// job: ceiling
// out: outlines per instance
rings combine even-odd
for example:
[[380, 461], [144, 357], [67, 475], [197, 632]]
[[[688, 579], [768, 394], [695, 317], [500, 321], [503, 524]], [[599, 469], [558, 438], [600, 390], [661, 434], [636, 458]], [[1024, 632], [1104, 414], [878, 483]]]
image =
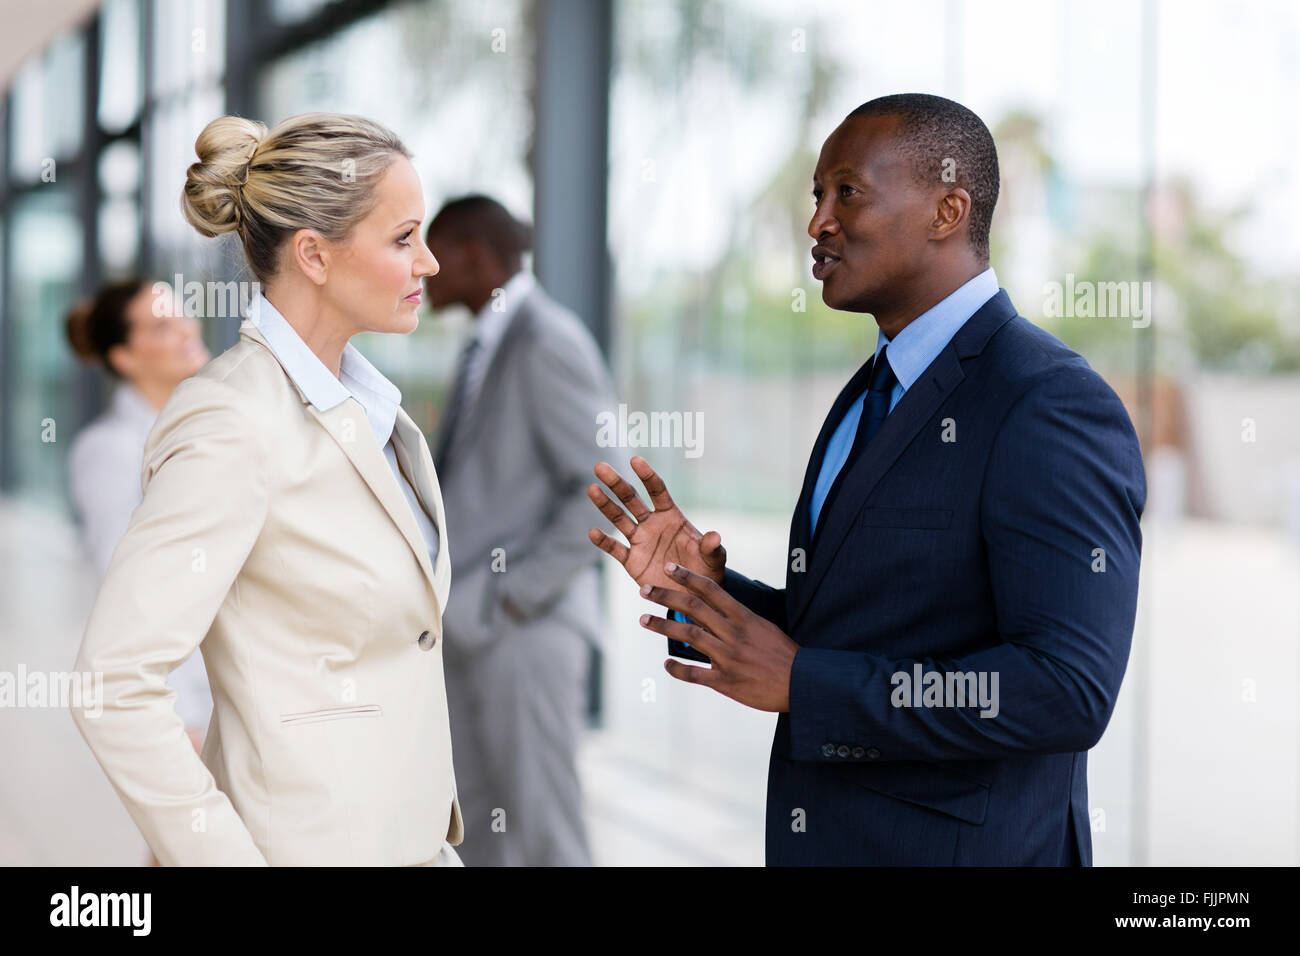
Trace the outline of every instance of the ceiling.
[[16, 71], [30, 55], [40, 51], [62, 30], [80, 23], [99, 6], [100, 0], [0, 0], [0, 20], [5, 26], [0, 32], [0, 91], [7, 89]]

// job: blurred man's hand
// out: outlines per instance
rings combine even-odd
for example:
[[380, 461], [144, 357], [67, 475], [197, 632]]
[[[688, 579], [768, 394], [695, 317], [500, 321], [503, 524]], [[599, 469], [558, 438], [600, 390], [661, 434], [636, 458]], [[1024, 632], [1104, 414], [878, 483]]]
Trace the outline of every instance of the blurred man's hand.
[[626, 509], [612, 500], [597, 483], [587, 487], [588, 497], [627, 539], [627, 547], [593, 527], [589, 532], [589, 540], [624, 566], [628, 574], [641, 586], [673, 587], [675, 583], [664, 571], [666, 563], [676, 563], [719, 584], [724, 578], [726, 551], [716, 530], [702, 535], [677, 507], [662, 480], [642, 457], [630, 458], [630, 463], [649, 495], [655, 510], [650, 511], [629, 483], [607, 463], [601, 461], [593, 472], [617, 497]]

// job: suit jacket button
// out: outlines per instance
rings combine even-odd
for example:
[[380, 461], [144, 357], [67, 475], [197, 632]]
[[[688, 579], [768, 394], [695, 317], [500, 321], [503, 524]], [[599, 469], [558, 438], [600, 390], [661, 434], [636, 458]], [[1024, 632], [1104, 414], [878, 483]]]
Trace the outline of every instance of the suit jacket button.
[[829, 742], [823, 744], [821, 749], [824, 756], [829, 757], [836, 755], [836, 746]]
[[433, 637], [430, 632], [426, 630], [421, 633], [417, 641], [422, 650], [429, 651], [436, 645], [436, 638]]
[[851, 752], [850, 749], [847, 745], [840, 745], [837, 749], [837, 753], [840, 758], [848, 758]]
[[871, 759], [877, 759], [880, 755], [880, 751], [874, 747], [867, 749], [866, 756]]
[[855, 746], [852, 750], [852, 757], [856, 759], [861, 759], [865, 755], [866, 751], [860, 746]]

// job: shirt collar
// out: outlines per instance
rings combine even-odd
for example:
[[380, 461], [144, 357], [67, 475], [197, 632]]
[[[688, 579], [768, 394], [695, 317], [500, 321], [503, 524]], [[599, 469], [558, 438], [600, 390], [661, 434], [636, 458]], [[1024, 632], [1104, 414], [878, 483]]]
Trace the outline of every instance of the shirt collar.
[[[536, 281], [531, 273], [521, 269], [501, 287], [501, 294], [490, 299], [476, 315], [473, 335], [478, 341], [484, 353], [490, 352], [503, 336], [510, 320], [517, 310], [521, 301], [535, 287]], [[491, 307], [499, 300], [504, 306], [498, 311]]]
[[339, 377], [335, 377], [310, 349], [284, 317], [262, 293], [250, 305], [246, 317], [255, 325], [291, 378], [312, 405], [322, 412], [328, 411], [350, 398], [356, 399], [364, 410], [377, 442], [381, 448], [387, 444], [391, 436], [401, 400], [400, 390], [384, 376], [350, 343], [346, 344], [341, 356]]
[[879, 330], [876, 355], [887, 345], [889, 365], [905, 391], [916, 381], [971, 316], [998, 292], [999, 286], [993, 269], [989, 267], [960, 287], [910, 323], [891, 340]]

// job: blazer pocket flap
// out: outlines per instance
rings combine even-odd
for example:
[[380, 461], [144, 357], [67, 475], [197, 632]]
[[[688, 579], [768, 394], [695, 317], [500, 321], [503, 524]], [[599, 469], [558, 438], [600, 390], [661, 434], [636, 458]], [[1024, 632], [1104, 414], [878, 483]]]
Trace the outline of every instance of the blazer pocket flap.
[[281, 714], [281, 724], [287, 726], [291, 726], [322, 721], [354, 718], [382, 716], [382, 708], [378, 705], [354, 705], [354, 706], [330, 708], [320, 710], [285, 714]]
[[876, 527], [922, 529], [945, 529], [950, 526], [953, 513], [951, 509], [909, 509], [868, 507], [861, 510], [858, 520], [859, 526]]
[[991, 786], [965, 774], [947, 770], [939, 765], [907, 763], [891, 766], [883, 764], [867, 767], [855, 767], [847, 769], [868, 771], [854, 774], [854, 780], [858, 785], [893, 798], [941, 812], [976, 825], [983, 824], [986, 814]]

